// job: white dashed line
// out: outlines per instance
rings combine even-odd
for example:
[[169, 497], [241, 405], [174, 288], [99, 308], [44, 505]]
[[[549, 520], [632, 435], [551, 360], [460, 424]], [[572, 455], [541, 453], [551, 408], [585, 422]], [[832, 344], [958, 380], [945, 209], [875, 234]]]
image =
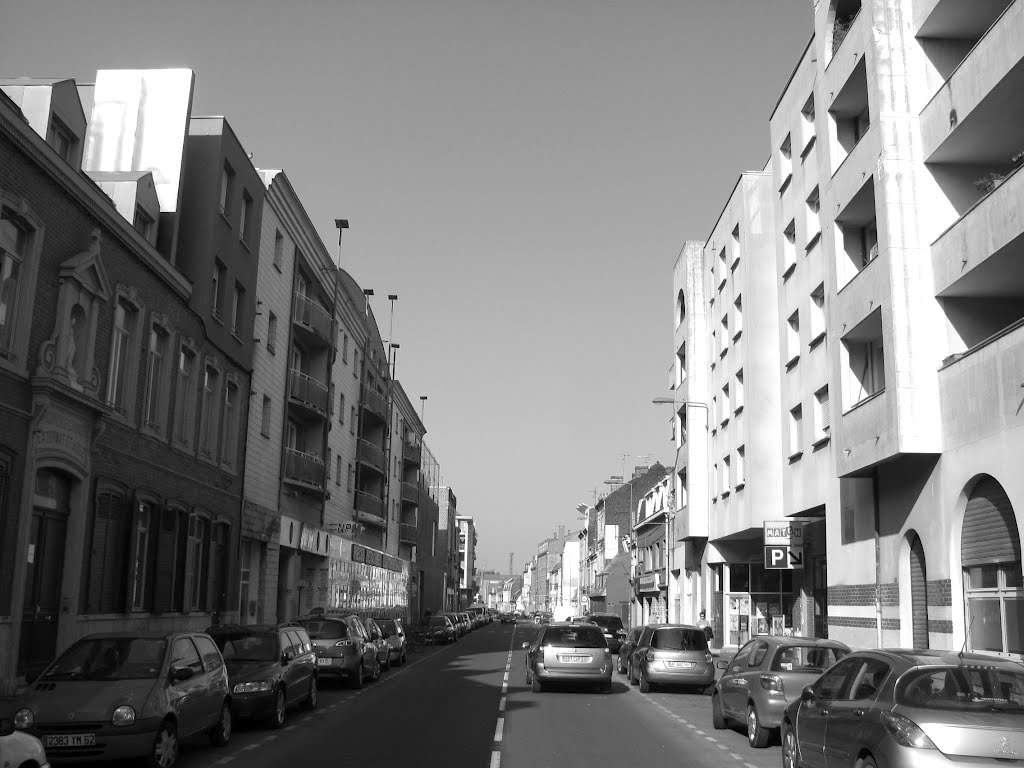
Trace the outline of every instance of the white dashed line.
[[718, 744], [718, 748], [724, 751], [728, 749], [728, 746], [723, 744]]
[[497, 721], [494, 737], [493, 741], [497, 742], [501, 742], [503, 737], [504, 717], [499, 717]]
[[283, 730], [288, 731], [293, 730], [297, 727], [294, 724], [292, 725], [285, 726]]
[[730, 753], [730, 757], [737, 760], [742, 760], [743, 758], [739, 755], [735, 753]]
[[245, 746], [246, 747], [242, 747], [242, 751], [249, 751], [257, 749], [260, 745], [255, 743], [254, 744], [250, 744]]
[[496, 751], [492, 751], [490, 764], [490, 768], [499, 768], [501, 760], [500, 752]]
[[507, 697], [503, 696], [500, 701], [499, 706], [499, 712], [504, 712], [506, 707]]
[[705, 735], [704, 738], [710, 742], [714, 743], [718, 741], [713, 737]]
[[214, 763], [214, 765], [221, 765], [226, 764], [231, 762], [235, 759], [234, 756], [227, 756], [221, 758]]

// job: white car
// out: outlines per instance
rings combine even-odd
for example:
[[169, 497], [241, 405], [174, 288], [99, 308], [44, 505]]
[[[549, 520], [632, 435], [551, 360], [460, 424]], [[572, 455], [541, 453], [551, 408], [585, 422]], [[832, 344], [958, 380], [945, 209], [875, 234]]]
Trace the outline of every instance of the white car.
[[49, 768], [44, 749], [40, 740], [29, 734], [19, 731], [15, 731], [8, 735], [0, 737], [0, 765], [4, 768], [20, 768], [24, 766], [31, 766], [41, 768]]

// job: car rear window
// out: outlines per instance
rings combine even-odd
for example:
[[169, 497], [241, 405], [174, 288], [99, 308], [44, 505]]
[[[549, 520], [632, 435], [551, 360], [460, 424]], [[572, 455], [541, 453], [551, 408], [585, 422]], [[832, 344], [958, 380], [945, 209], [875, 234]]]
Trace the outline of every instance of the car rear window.
[[342, 639], [347, 637], [347, 628], [344, 622], [340, 621], [324, 620], [314, 620], [311, 619], [298, 622], [307, 630], [309, 636], [313, 639]]
[[617, 616], [592, 616], [587, 619], [606, 630], [612, 633], [623, 628], [622, 620]]
[[542, 645], [558, 647], [605, 647], [606, 643], [603, 632], [598, 626], [581, 624], [567, 627], [549, 627], [544, 635]]
[[678, 628], [655, 629], [651, 639], [651, 647], [665, 650], [688, 651], [706, 651], [708, 647], [706, 638], [702, 630], [698, 629]]
[[995, 712], [999, 711], [1024, 712], [1024, 671], [971, 665], [939, 668], [932, 667], [912, 671], [904, 676], [897, 688], [896, 699], [897, 703], [918, 708], [976, 712]]
[[828, 647], [808, 645], [804, 646], [784, 646], [778, 649], [771, 664], [771, 671], [782, 672], [793, 672], [820, 673], [824, 671], [845, 655], [845, 651]]
[[384, 632], [393, 633], [397, 632], [396, 626], [394, 620], [388, 619], [376, 619], [375, 621], [380, 629]]

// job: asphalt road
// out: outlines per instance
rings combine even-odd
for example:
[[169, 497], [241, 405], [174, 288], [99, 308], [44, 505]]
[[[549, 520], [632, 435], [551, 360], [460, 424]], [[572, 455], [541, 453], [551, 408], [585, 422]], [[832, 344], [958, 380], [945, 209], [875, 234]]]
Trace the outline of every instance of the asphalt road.
[[616, 673], [611, 694], [566, 688], [535, 694], [526, 686], [522, 642], [531, 639], [535, 630], [528, 626], [491, 623], [450, 646], [431, 647], [421, 654], [410, 654], [407, 665], [393, 668], [359, 692], [331, 683], [321, 687], [319, 707], [310, 713], [290, 709], [285, 727], [279, 731], [264, 730], [259, 724], [237, 723], [230, 745], [217, 750], [201, 737], [185, 744], [178, 764], [183, 768], [222, 766], [253, 768], [350, 765], [362, 768], [532, 768], [607, 765], [610, 759], [617, 765], [670, 766], [683, 762], [697, 768], [780, 768], [781, 756], [777, 743], [763, 750], [750, 749], [742, 730], [713, 731], [710, 724], [710, 697], [670, 691], [642, 694]]

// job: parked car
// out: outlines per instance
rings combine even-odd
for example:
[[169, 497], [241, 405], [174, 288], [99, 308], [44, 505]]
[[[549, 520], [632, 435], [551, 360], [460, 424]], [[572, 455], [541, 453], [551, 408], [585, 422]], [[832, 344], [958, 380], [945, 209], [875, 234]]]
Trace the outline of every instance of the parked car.
[[832, 640], [807, 637], [757, 636], [744, 645], [730, 661], [718, 661], [717, 666], [725, 671], [714, 686], [712, 697], [712, 724], [717, 729], [726, 728], [730, 722], [746, 723], [748, 741], [752, 747], [764, 747], [775, 730], [781, 725], [783, 713], [788, 704], [799, 698], [802, 689], [851, 651], [846, 645]]
[[287, 707], [297, 705], [313, 710], [317, 703], [317, 662], [312, 641], [304, 628], [297, 625], [217, 625], [207, 630], [221, 652], [228, 670], [229, 683], [232, 693], [232, 710], [234, 718], [263, 719], [271, 728], [280, 728], [284, 725]]
[[552, 682], [588, 682], [598, 684], [603, 693], [611, 690], [612, 660], [603, 632], [595, 625], [560, 622], [546, 625], [532, 643], [524, 643], [523, 648], [527, 650], [526, 659], [526, 682], [532, 686], [533, 692], [541, 692], [545, 684]]
[[517, 617], [514, 613], [504, 612], [499, 615], [499, 620], [501, 624], [511, 623], [515, 623]]
[[474, 623], [472, 615], [468, 612], [460, 612], [459, 615], [464, 623], [467, 633], [475, 629], [476, 625]]
[[613, 655], [617, 656], [621, 647], [623, 640], [627, 634], [620, 616], [613, 613], [590, 613], [583, 616], [584, 620], [592, 622], [601, 627], [604, 633], [610, 649]]
[[355, 688], [362, 688], [366, 679], [376, 680], [380, 673], [380, 665], [377, 656], [377, 649], [370, 642], [360, 618], [354, 615], [336, 616], [317, 615], [297, 619], [297, 623], [306, 629], [313, 642], [317, 663], [319, 681], [329, 678], [348, 680]]
[[380, 618], [374, 617], [374, 620], [380, 628], [389, 647], [389, 665], [393, 663], [399, 665], [405, 664], [407, 656], [407, 638], [402, 620], [393, 618]]
[[390, 668], [390, 662], [391, 650], [390, 645], [384, 636], [384, 633], [374, 619], [367, 617], [362, 617], [362, 621], [370, 644], [374, 646], [376, 652], [378, 665], [381, 670], [386, 670]]
[[39, 739], [29, 734], [15, 730], [12, 717], [5, 715], [0, 720], [0, 766], [7, 768], [50, 768], [42, 744]]
[[616, 670], [621, 674], [627, 674], [629, 666], [629, 660], [634, 649], [645, 627], [641, 626], [632, 629], [627, 633], [620, 646], [616, 659]]
[[1024, 756], [1024, 670], [1019, 661], [976, 653], [957, 653], [945, 651], [883, 649], [850, 653], [803, 690], [800, 697], [786, 708], [781, 729], [784, 768], [825, 764], [843, 768], [858, 763], [865, 768], [896, 768], [988, 766], [1004, 762], [1019, 763]]
[[702, 692], [714, 682], [715, 669], [704, 631], [696, 626], [676, 624], [650, 624], [645, 626], [629, 658], [627, 676], [632, 684], [638, 684], [642, 692], [649, 693], [653, 685], [682, 685], [694, 688]]
[[429, 617], [426, 627], [427, 635], [427, 642], [432, 644], [437, 643], [454, 643], [458, 636], [458, 632], [452, 616], [442, 614]]
[[30, 682], [14, 716], [15, 727], [41, 739], [50, 759], [101, 762], [125, 758], [147, 758], [151, 763], [167, 768], [177, 760], [180, 741], [205, 732], [215, 746], [227, 745], [232, 733], [231, 701], [227, 670], [220, 652], [208, 634], [195, 632], [143, 633], [134, 631], [90, 634], [75, 642]]

